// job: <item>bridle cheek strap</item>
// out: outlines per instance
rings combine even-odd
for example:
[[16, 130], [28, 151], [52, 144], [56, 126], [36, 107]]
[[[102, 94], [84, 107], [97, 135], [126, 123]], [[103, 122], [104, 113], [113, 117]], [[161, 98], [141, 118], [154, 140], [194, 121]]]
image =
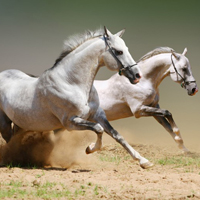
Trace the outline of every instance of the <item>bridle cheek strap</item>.
[[182, 80], [181, 86], [182, 88], [186, 88], [186, 85], [188, 85], [192, 83], [196, 83], [196, 81], [186, 81], [185, 78], [183, 78], [181, 74], [180, 74], [176, 68], [172, 58], [172, 54], [171, 53], [171, 58], [172, 64], [176, 73]]
[[117, 61], [122, 67], [123, 68], [119, 69], [119, 72], [118, 72], [121, 77], [123, 71], [130, 70], [131, 68], [132, 67], [138, 64], [136, 62], [135, 64], [125, 67], [119, 59], [115, 54], [113, 50], [109, 44], [106, 37], [105, 38], [105, 33], [103, 36], [106, 44], [108, 47], [111, 54]]

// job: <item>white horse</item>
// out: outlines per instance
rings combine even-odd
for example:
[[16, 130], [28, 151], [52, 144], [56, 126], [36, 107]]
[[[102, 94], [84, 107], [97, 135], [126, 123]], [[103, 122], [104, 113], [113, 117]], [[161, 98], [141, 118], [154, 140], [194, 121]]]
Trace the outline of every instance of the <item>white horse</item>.
[[7, 70], [0, 73], [0, 130], [4, 138], [8, 141], [13, 133], [12, 122], [21, 129], [31, 131], [43, 132], [57, 129], [78, 130], [91, 130], [97, 133], [97, 142], [87, 147], [86, 152], [91, 153], [100, 149], [102, 145], [101, 139], [104, 130], [127, 150], [132, 156], [132, 157], [140, 162], [141, 167], [146, 168], [153, 166], [148, 160], [139, 155], [121, 136], [117, 131], [113, 129], [107, 120], [104, 112], [99, 106], [99, 102], [97, 93], [94, 87], [92, 87], [95, 76], [99, 68], [106, 65], [110, 70], [119, 70], [119, 73], [127, 77], [131, 83], [135, 83], [139, 82], [140, 74], [136, 63], [131, 56], [124, 42], [121, 37], [125, 30], [123, 30], [114, 35], [104, 27], [104, 32], [101, 30], [93, 33], [88, 31], [85, 35], [72, 38], [66, 42], [64, 51], [56, 61], [53, 67], [47, 70], [39, 77], [31, 77], [21, 71], [15, 70]]
[[138, 65], [142, 73], [142, 77], [139, 83], [135, 85], [131, 85], [124, 77], [121, 77], [117, 74], [113, 75], [110, 79], [103, 81], [94, 81], [94, 85], [97, 90], [99, 96], [100, 102], [100, 106], [105, 112], [108, 120], [110, 121], [133, 116], [137, 118], [147, 116], [153, 116], [170, 134], [177, 143], [179, 147], [184, 152], [188, 152], [184, 145], [181, 137], [180, 132], [173, 119], [171, 114], [168, 110], [164, 110], [160, 108], [159, 103], [159, 86], [162, 81], [165, 77], [170, 76], [173, 81], [179, 83], [182, 87], [186, 89], [189, 95], [194, 95], [198, 90], [195, 79], [193, 77], [189, 61], [185, 56], [187, 51], [186, 48], [182, 54], [175, 53], [174, 50], [168, 47], [161, 47], [163, 48], [158, 48], [148, 53], [139, 60]]

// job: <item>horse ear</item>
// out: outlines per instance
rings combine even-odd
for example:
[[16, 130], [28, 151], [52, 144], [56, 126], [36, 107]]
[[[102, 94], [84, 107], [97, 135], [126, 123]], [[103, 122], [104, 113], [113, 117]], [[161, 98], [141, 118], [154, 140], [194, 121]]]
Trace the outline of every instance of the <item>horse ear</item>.
[[172, 55], [178, 60], [180, 59], [180, 57], [176, 52], [172, 51], [171, 50]]
[[112, 35], [110, 31], [104, 26], [104, 31], [106, 36], [109, 38], [110, 35]]
[[185, 48], [182, 54], [183, 55], [185, 56], [187, 52], [187, 48]]
[[122, 37], [125, 31], [125, 29], [122, 30], [115, 34], [117, 36]]

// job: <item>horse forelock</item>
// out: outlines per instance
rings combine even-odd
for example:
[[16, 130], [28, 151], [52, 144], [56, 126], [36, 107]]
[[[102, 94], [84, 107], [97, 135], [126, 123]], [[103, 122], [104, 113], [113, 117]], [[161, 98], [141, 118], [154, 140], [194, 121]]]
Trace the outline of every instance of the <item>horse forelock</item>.
[[172, 51], [175, 52], [174, 49], [173, 49], [169, 47], [159, 47], [149, 52], [143, 56], [138, 60], [138, 62], [146, 60], [156, 55], [162, 54], [165, 53], [171, 53]]
[[73, 36], [71, 36], [66, 40], [64, 42], [63, 51], [60, 55], [56, 60], [52, 68], [53, 68], [65, 57], [74, 50], [82, 44], [87, 41], [93, 38], [95, 38], [103, 35], [104, 32], [103, 29], [99, 29], [95, 31], [91, 31], [89, 30], [82, 34], [77, 34]]

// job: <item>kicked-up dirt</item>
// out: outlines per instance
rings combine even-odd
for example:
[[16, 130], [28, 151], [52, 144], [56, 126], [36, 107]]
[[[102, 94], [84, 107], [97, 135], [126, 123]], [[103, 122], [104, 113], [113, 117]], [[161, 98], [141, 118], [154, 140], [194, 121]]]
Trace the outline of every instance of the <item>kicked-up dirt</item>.
[[[1, 156], [1, 164], [7, 164], [0, 168], [0, 197], [3, 199], [97, 199], [157, 199], [200, 199], [200, 159], [199, 152], [195, 152], [187, 155], [182, 155], [174, 149], [164, 146], [132, 144], [133, 148], [149, 160], [154, 163], [154, 167], [146, 170], [141, 168], [138, 162], [133, 160], [125, 150], [115, 142], [111, 140], [106, 141], [101, 151], [88, 155], [85, 154], [85, 149], [89, 143], [95, 141], [95, 135], [90, 133], [68, 133], [64, 132], [57, 135], [52, 133], [40, 134], [32, 133], [17, 135], [6, 145], [2, 143]], [[24, 196], [19, 191], [26, 191]], [[15, 188], [13, 194], [10, 192]]]

